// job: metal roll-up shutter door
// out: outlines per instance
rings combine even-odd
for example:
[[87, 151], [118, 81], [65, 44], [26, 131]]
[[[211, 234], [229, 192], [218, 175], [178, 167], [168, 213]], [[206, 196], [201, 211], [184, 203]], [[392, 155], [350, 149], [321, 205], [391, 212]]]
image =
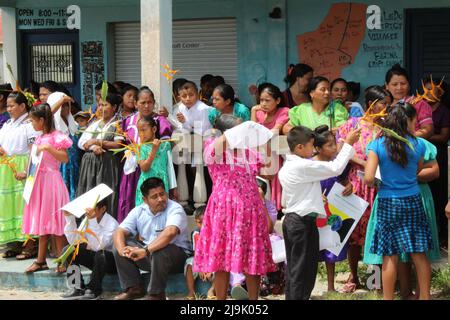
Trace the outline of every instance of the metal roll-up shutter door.
[[116, 81], [122, 81], [139, 87], [141, 83], [141, 50], [140, 46], [141, 42], [140, 31], [140, 22], [132, 22], [130, 23], [114, 23], [114, 30], [115, 54], [114, 58], [115, 76]]
[[[180, 70], [175, 78], [185, 78], [200, 84], [200, 78], [207, 73], [223, 76], [228, 84], [232, 85], [234, 89], [238, 92], [237, 53], [237, 42], [236, 19], [210, 19], [206, 20], [179, 20], [173, 22], [173, 69]], [[141, 80], [141, 72], [140, 23], [136, 22], [129, 23], [115, 23], [114, 27], [115, 55], [115, 79], [140, 86]]]
[[177, 76], [191, 80], [199, 84], [202, 76], [207, 73], [215, 75], [220, 75], [224, 77], [226, 82], [232, 86], [237, 91], [238, 87], [237, 58], [237, 42], [236, 19], [232, 18], [228, 19], [183, 20], [173, 21], [173, 61], [174, 69], [181, 70]]

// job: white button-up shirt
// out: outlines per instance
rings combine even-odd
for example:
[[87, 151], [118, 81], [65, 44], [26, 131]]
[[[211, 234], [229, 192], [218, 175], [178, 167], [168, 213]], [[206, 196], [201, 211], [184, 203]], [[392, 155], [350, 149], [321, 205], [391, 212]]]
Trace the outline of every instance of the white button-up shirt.
[[316, 213], [321, 217], [327, 217], [322, 197], [321, 186], [320, 181], [342, 174], [350, 160], [355, 154], [355, 150], [349, 144], [345, 144], [335, 160], [331, 162], [317, 161], [302, 158], [295, 155], [288, 155], [285, 164], [279, 172], [279, 179], [282, 186], [286, 203], [286, 209], [282, 210], [286, 213], [295, 213], [301, 216], [305, 216], [312, 213]]
[[210, 123], [208, 115], [209, 115], [209, 111], [212, 107], [209, 106], [198, 100], [197, 103], [189, 109], [183, 104], [180, 104], [179, 108], [179, 112], [183, 114], [186, 120], [182, 125], [182, 128], [189, 131], [189, 132], [194, 133], [199, 135], [203, 135], [207, 130], [212, 129], [212, 125]]
[[8, 156], [19, 155], [25, 155], [30, 152], [29, 145], [33, 144], [35, 140], [41, 133], [34, 130], [30, 121], [28, 117], [28, 112], [15, 120], [11, 119], [5, 123], [0, 131], [0, 146], [7, 152]]
[[[86, 232], [86, 238], [88, 242], [88, 249], [96, 252], [102, 250], [104, 250], [112, 252], [113, 246], [113, 234], [120, 224], [116, 221], [113, 217], [107, 213], [105, 213], [101, 220], [98, 224], [97, 218], [89, 219], [89, 223], [88, 227], [97, 237], [97, 238], [90, 234]], [[77, 226], [75, 217], [73, 215], [65, 217], [66, 221], [64, 232], [69, 243], [72, 244], [78, 239], [79, 239], [79, 235], [73, 231], [77, 231]]]

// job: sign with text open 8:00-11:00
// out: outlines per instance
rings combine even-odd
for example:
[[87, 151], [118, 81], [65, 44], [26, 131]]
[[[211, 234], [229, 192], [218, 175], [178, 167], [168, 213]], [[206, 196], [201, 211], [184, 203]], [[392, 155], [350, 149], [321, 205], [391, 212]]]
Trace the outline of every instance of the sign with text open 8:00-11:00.
[[17, 22], [17, 28], [22, 30], [33, 29], [58, 29], [67, 27], [67, 21], [70, 16], [71, 15], [67, 12], [67, 8], [16, 8]]

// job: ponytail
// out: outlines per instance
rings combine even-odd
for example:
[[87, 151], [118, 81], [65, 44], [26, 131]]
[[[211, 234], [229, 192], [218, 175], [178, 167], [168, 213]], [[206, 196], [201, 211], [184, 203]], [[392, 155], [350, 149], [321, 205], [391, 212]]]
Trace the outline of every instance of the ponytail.
[[[399, 103], [388, 110], [388, 115], [384, 122], [384, 127], [393, 131], [402, 137], [406, 138], [410, 137], [415, 138], [408, 130], [408, 120], [412, 120], [416, 117], [417, 113], [414, 107], [409, 104]], [[404, 168], [408, 165], [407, 147], [406, 143], [392, 136], [393, 135], [384, 134], [386, 147], [392, 161], [398, 164]]]

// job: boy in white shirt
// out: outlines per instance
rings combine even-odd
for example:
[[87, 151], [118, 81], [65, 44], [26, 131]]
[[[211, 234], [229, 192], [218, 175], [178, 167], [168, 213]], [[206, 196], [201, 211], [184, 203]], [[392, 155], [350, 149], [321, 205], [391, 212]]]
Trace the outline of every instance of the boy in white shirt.
[[[103, 278], [106, 273], [113, 274], [117, 272], [114, 257], [112, 252], [113, 244], [113, 234], [120, 224], [111, 216], [107, 212], [107, 199], [104, 199], [97, 204], [96, 209], [88, 209], [86, 214], [89, 219], [89, 223], [88, 227], [96, 236], [86, 233], [86, 237], [88, 244], [81, 244], [79, 252], [73, 263], [75, 265], [81, 265], [86, 267], [92, 271], [89, 284], [84, 288], [83, 278], [81, 275], [81, 288], [75, 288], [70, 292], [62, 296], [64, 299], [71, 300], [81, 299], [82, 300], [91, 300], [96, 299], [102, 294], [102, 282]], [[64, 231], [67, 239], [70, 244], [74, 243], [79, 237], [75, 232], [77, 229], [76, 217], [65, 212], [66, 224]], [[70, 255], [69, 259], [73, 258]]]
[[342, 174], [349, 161], [353, 158], [355, 152], [352, 146], [359, 138], [360, 130], [350, 132], [341, 151], [335, 160], [331, 162], [313, 161], [314, 147], [314, 133], [310, 129], [300, 126], [291, 130], [287, 139], [292, 154], [288, 155], [285, 163], [279, 172], [279, 179], [281, 183], [286, 201], [285, 218], [283, 224], [283, 234], [285, 242], [287, 262], [286, 279], [286, 300], [309, 300], [314, 286], [317, 273], [319, 256], [319, 235], [316, 223], [316, 217], [326, 217], [322, 195], [320, 181]]
[[202, 135], [208, 130], [213, 129], [210, 123], [208, 117], [211, 107], [207, 105], [199, 100], [199, 95], [197, 86], [195, 83], [188, 81], [181, 87], [180, 91], [181, 104], [179, 107], [179, 111], [177, 114], [177, 120], [182, 124], [182, 128], [196, 134]]
[[[209, 110], [212, 108], [199, 100], [199, 92], [196, 84], [190, 81], [188, 81], [183, 85], [179, 91], [182, 104], [179, 107], [179, 111], [177, 114], [177, 120], [182, 124], [182, 129], [194, 134], [204, 136], [207, 131], [213, 129], [209, 120]], [[193, 209], [193, 194], [196, 171], [196, 165], [202, 163], [203, 163], [203, 154], [194, 153], [191, 158], [192, 165], [187, 171], [187, 176], [189, 192], [189, 204]], [[206, 187], [208, 197], [211, 193], [212, 187], [212, 182], [206, 167], [203, 167]]]

